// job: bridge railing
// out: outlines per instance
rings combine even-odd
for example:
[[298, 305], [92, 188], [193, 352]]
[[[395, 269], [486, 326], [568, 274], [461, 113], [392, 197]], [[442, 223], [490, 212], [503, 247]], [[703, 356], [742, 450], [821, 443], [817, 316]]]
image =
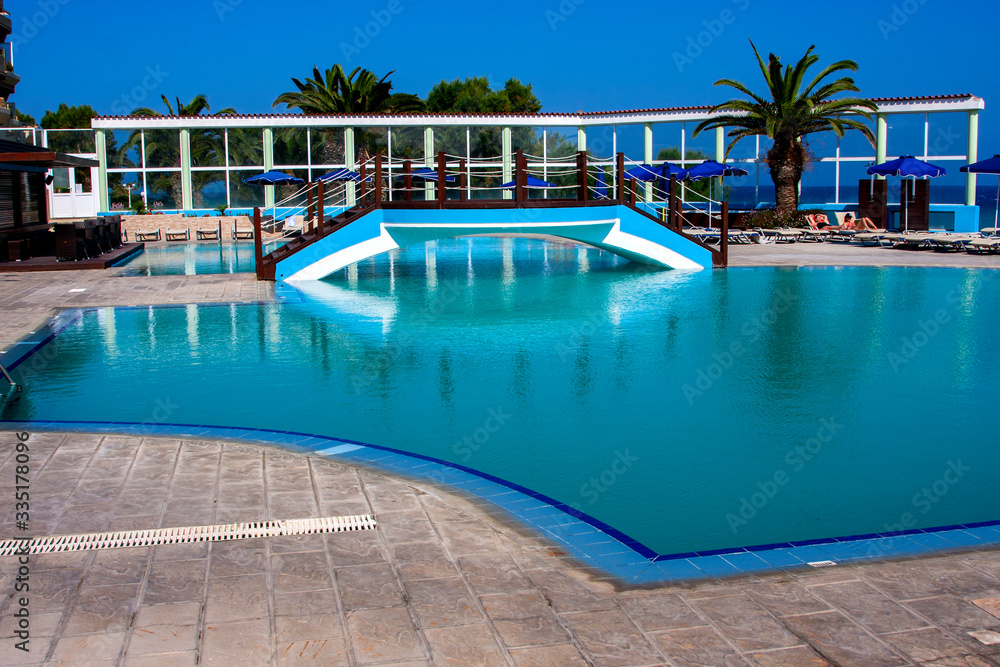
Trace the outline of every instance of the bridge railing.
[[[571, 155], [544, 159], [517, 151], [508, 158], [464, 158], [440, 152], [433, 162], [397, 158], [389, 159], [379, 152], [357, 166], [357, 176], [352, 180], [329, 182], [319, 181], [305, 185], [304, 221], [300, 228], [292, 230], [299, 236], [283, 248], [264, 256], [262, 251], [260, 210], [255, 208], [255, 242], [259, 278], [273, 279], [275, 263], [292, 252], [346, 225], [374, 208], [517, 208], [624, 205], [711, 251], [715, 266], [726, 266], [728, 254], [728, 205], [720, 202], [718, 224], [687, 199], [703, 197], [674, 178], [660, 182], [639, 182], [628, 176], [628, 169], [640, 163], [628, 159], [619, 152], [613, 161], [593, 157], [582, 151]], [[719, 227], [719, 235], [695, 235], [707, 218], [709, 227]], [[710, 239], [719, 241], [717, 247], [706, 243]]]

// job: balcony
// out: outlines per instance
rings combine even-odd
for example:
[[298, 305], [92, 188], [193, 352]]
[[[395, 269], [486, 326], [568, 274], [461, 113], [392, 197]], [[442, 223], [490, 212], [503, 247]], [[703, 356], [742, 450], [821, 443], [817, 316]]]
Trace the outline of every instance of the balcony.
[[16, 86], [20, 81], [20, 77], [12, 72], [0, 72], [0, 97], [5, 99], [12, 94], [13, 94]]
[[1, 5], [0, 8], [0, 42], [5, 42], [7, 37], [12, 33], [12, 24], [10, 16], [5, 10], [4, 12]]

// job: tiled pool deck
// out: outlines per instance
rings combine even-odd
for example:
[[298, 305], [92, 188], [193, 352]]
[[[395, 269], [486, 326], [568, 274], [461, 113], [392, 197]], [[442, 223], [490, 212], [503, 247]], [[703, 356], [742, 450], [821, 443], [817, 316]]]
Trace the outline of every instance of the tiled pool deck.
[[[32, 424], [33, 440], [47, 448], [32, 465], [42, 483], [33, 480], [33, 534], [50, 534], [278, 518], [376, 512], [382, 525], [376, 536], [334, 535], [183, 547], [171, 546], [32, 558], [39, 588], [50, 575], [61, 584], [62, 608], [49, 597], [35, 619], [42, 632], [29, 660], [95, 664], [143, 664], [141, 656], [158, 654], [157, 665], [240, 661], [251, 664], [401, 664], [407, 660], [488, 664], [768, 664], [1000, 664], [1000, 645], [986, 645], [965, 633], [1000, 627], [1000, 555], [991, 544], [1000, 543], [1000, 528], [992, 525], [958, 526], [932, 533], [864, 537], [727, 552], [659, 556], [615, 531], [535, 493], [471, 471], [398, 452], [300, 434], [211, 429], [198, 426], [159, 428], [152, 440], [125, 424]], [[0, 346], [8, 360], [26, 348], [17, 341], [45, 337], [42, 325], [56, 309], [94, 306], [266, 301], [274, 298], [273, 287], [246, 276], [119, 277], [113, 269], [96, 275], [36, 274], [0, 277]], [[172, 562], [171, 549], [193, 574], [201, 562], [198, 600], [186, 599], [184, 623], [174, 623], [167, 601], [146, 597], [157, 561]], [[328, 607], [282, 614], [276, 585], [283, 566], [311, 568]], [[211, 594], [242, 595], [240, 586], [212, 585], [215, 554], [233, 550], [262, 565], [251, 572], [219, 575], [218, 579], [255, 575], [266, 590], [256, 602], [219, 601]], [[827, 263], [827, 249], [804, 245], [794, 250], [759, 249], [761, 263], [792, 264]], [[281, 471], [279, 486], [269, 485], [269, 461], [294, 467], [310, 481], [312, 500]], [[88, 580], [90, 567], [105, 560], [130, 573], [125, 581]], [[169, 640], [169, 651], [145, 645], [147, 624], [168, 637], [193, 636], [193, 644]], [[843, 264], [864, 264], [883, 249], [834, 250]], [[445, 620], [420, 612], [420, 590], [448, 609]], [[403, 572], [411, 562], [427, 560], [442, 568], [410, 580]], [[316, 480], [320, 468], [354, 480], [343, 490]], [[240, 486], [241, 499], [227, 505], [244, 513], [223, 513], [223, 486]], [[487, 561], [492, 586], [476, 588], [478, 561]], [[79, 610], [111, 604], [105, 594], [124, 595], [110, 614]], [[133, 433], [125, 436], [57, 435], [50, 430]], [[374, 539], [353, 556], [349, 545], [332, 557], [329, 549]], [[960, 553], [910, 558], [929, 549], [954, 549]], [[365, 484], [392, 490], [375, 502]], [[215, 611], [235, 606], [239, 617], [221, 620]], [[806, 563], [835, 560], [836, 566], [815, 570]], [[349, 600], [366, 588], [375, 602]], [[145, 468], [160, 470], [147, 492], [140, 480], [153, 481]], [[14, 436], [0, 437], [6, 458]], [[14, 536], [9, 515], [0, 537]], [[419, 540], [406, 532], [426, 523]], [[884, 251], [919, 259], [931, 254]], [[282, 494], [303, 496], [285, 507]], [[8, 609], [14, 586], [8, 576], [6, 591]], [[452, 544], [472, 539], [475, 550]], [[298, 449], [299, 453], [272, 449], [268, 444]], [[281, 631], [289, 623], [307, 634]], [[13, 477], [8, 459], [0, 473]], [[313, 554], [300, 565], [297, 553]], [[134, 507], [142, 495], [150, 506]]]

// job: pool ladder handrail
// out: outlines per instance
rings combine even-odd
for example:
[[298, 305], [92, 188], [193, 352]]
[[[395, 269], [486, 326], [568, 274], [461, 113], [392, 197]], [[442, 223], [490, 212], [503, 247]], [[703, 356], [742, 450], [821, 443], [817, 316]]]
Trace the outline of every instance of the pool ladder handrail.
[[16, 401], [23, 388], [15, 382], [3, 364], [0, 362], [0, 373], [10, 386], [9, 393], [0, 392], [0, 416], [1, 418], [6, 407]]

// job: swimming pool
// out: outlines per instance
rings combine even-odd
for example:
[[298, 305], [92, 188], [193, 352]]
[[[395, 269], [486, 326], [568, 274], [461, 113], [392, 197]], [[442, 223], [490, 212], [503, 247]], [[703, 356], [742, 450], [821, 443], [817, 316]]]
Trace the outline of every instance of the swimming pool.
[[769, 268], [690, 272], [648, 270], [596, 250], [535, 240], [473, 238], [411, 247], [347, 268], [330, 281], [279, 286], [278, 304], [98, 309], [64, 316], [65, 327], [46, 347], [15, 370], [28, 388], [8, 420], [141, 422], [246, 427], [332, 436], [424, 455], [487, 473], [575, 508], [663, 555], [991, 521], [1000, 517], [994, 408], [998, 365], [992, 342], [1000, 332], [1000, 278], [995, 271], [895, 268]]
[[[183, 243], [172, 245], [146, 245], [142, 252], [131, 256], [119, 266], [126, 267], [121, 275], [191, 275], [233, 273], [253, 273], [255, 269], [254, 264], [254, 242], [206, 242], [204, 243]], [[269, 242], [264, 244], [264, 254], [278, 247], [281, 243]]]

